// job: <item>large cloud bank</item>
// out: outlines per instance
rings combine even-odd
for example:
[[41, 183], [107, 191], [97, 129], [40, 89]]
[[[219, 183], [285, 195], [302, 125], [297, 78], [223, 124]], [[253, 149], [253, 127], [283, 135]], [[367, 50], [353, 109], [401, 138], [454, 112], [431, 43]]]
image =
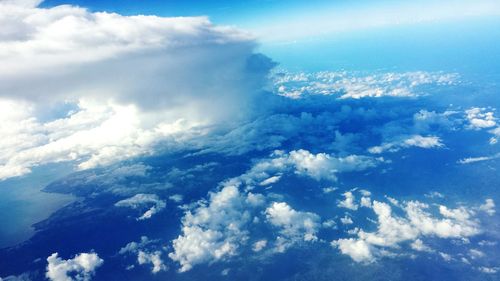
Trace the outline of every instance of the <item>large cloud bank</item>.
[[66, 5], [49, 8], [37, 8], [37, 1], [0, 1], [0, 76], [1, 134], [0, 179], [26, 174], [34, 166], [47, 163], [74, 160], [81, 169], [89, 168], [149, 152], [155, 143], [189, 131], [194, 127], [208, 126], [223, 120], [239, 120], [252, 111], [252, 100], [256, 98], [264, 84], [266, 76], [273, 63], [264, 56], [254, 54], [255, 42], [251, 36], [234, 28], [215, 26], [206, 17], [168, 18], [153, 16], [124, 16], [112, 13], [90, 12], [83, 8]]

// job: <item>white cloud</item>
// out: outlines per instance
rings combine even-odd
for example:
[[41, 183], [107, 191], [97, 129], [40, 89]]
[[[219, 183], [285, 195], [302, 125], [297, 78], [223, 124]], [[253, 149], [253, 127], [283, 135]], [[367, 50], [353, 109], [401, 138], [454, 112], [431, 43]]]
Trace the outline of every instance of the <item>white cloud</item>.
[[335, 191], [339, 189], [336, 187], [327, 187], [322, 189], [323, 193], [327, 194], [330, 193], [334, 192]]
[[465, 158], [458, 160], [457, 163], [462, 164], [467, 164], [479, 162], [492, 160], [500, 158], [500, 153], [498, 153], [493, 155], [487, 156], [473, 157]]
[[423, 243], [423, 241], [419, 239], [417, 239], [410, 244], [410, 245], [413, 250], [427, 252], [432, 252], [432, 249]]
[[371, 192], [367, 190], [363, 189], [359, 189], [358, 192], [363, 196], [367, 197], [371, 196]]
[[434, 191], [424, 194], [425, 197], [434, 199], [435, 198], [444, 198], [444, 195], [443, 194], [436, 191]]
[[493, 199], [489, 198], [487, 199], [486, 199], [484, 204], [482, 204], [479, 208], [480, 210], [486, 212], [487, 214], [491, 216], [495, 214], [496, 210], [495, 209], [495, 204]]
[[179, 194], [174, 194], [170, 196], [169, 195], [169, 199], [175, 202], [175, 203], [179, 203], [183, 201], [183, 197], [184, 199], [183, 195]]
[[[118, 14], [102, 12], [92, 13], [85, 9], [68, 5], [51, 8], [33, 8], [22, 6], [3, 6], [2, 11], [9, 17], [2, 17], [2, 25], [8, 30], [16, 30], [16, 32], [2, 34], [0, 45], [0, 56], [2, 63], [6, 68], [0, 71], [1, 93], [31, 100], [78, 98], [82, 95], [97, 97], [103, 93], [106, 99], [114, 99], [125, 104], [132, 103], [146, 107], [168, 106], [167, 100], [172, 106], [183, 102], [178, 96], [191, 96], [217, 89], [216, 78], [222, 74], [241, 73], [254, 44], [253, 39], [247, 34], [233, 28], [214, 26], [206, 17], [191, 17], [165, 18], [153, 16], [122, 16]], [[212, 72], [200, 78], [201, 73], [196, 68], [202, 65], [213, 67]], [[228, 68], [214, 67], [203, 57], [209, 57]], [[233, 60], [229, 60], [220, 51], [230, 52]], [[172, 92], [173, 88], [166, 88], [167, 83], [176, 87], [176, 96]], [[22, 80], [29, 78], [31, 86], [23, 85]], [[227, 83], [235, 83], [231, 76], [226, 76]], [[159, 77], [163, 78], [165, 84], [158, 84]], [[198, 91], [202, 85], [207, 87], [202, 91]], [[131, 71], [131, 65], [135, 66], [135, 71]], [[139, 79], [144, 79], [143, 83], [138, 84]], [[63, 71], [71, 67], [73, 71]], [[218, 99], [219, 95], [211, 98]], [[186, 67], [182, 69], [178, 65]]]
[[497, 127], [493, 129], [488, 131], [489, 133], [493, 135], [490, 139], [489, 142], [489, 143], [493, 145], [494, 144], [498, 143], [498, 139], [500, 138], [500, 127]]
[[454, 238], [465, 239], [471, 236], [477, 235], [481, 232], [477, 219], [473, 218], [474, 212], [462, 207], [451, 209], [442, 205], [438, 207], [442, 218], [437, 218], [425, 211], [429, 206], [423, 203], [416, 201], [411, 201], [396, 205], [394, 206], [403, 210], [404, 216], [395, 216], [390, 205], [386, 203], [377, 201], [373, 201], [372, 208], [377, 217], [377, 230], [374, 232], [367, 232], [361, 229], [351, 233], [357, 235], [357, 238], [343, 238], [333, 241], [332, 245], [338, 247], [342, 253], [349, 255], [356, 261], [370, 262], [376, 259], [377, 256], [387, 256], [386, 248], [394, 249], [399, 248], [401, 243], [412, 241], [410, 245], [411, 248], [418, 251], [432, 251], [429, 247], [425, 245], [421, 239], [425, 237]]
[[378, 154], [382, 153], [386, 151], [391, 152], [396, 152], [403, 148], [416, 147], [428, 149], [431, 148], [440, 148], [444, 146], [439, 137], [433, 136], [429, 136], [414, 135], [410, 136], [401, 136], [396, 138], [397, 140], [389, 142], [384, 143], [379, 146], [375, 146], [368, 149], [369, 153]]
[[343, 99], [379, 98], [380, 97], [412, 97], [422, 94], [418, 91], [418, 87], [426, 84], [449, 85], [457, 83], [458, 75], [453, 74], [422, 72], [390, 73], [383, 73], [364, 76], [357, 73], [341, 72], [326, 72], [328, 71], [313, 73], [289, 73], [285, 71], [274, 77], [275, 93], [279, 95], [294, 99], [298, 99], [312, 95], [327, 95]]
[[[335, 179], [335, 173], [361, 170], [374, 166], [383, 160], [370, 157], [353, 155], [347, 157], [339, 158], [323, 153], [313, 154], [305, 150], [295, 150], [288, 153], [281, 151], [275, 151], [270, 158], [259, 160], [245, 173], [237, 177], [225, 181], [220, 192], [210, 193], [208, 201], [200, 201], [198, 206], [191, 211], [187, 211], [182, 221], [182, 233], [173, 242], [174, 251], [168, 255], [173, 260], [181, 264], [180, 272], [189, 271], [196, 264], [221, 260], [236, 254], [239, 248], [248, 242], [251, 225], [260, 221], [258, 217], [266, 201], [264, 195], [248, 192], [268, 179], [277, 180], [276, 175], [282, 176], [286, 173], [295, 173], [302, 176], [307, 176], [317, 179]], [[318, 240], [316, 234], [320, 227], [320, 217], [313, 213], [296, 211], [283, 202], [275, 202], [264, 211], [268, 222], [279, 229], [280, 236], [276, 239], [275, 250], [283, 251], [293, 244], [300, 241], [313, 241]], [[244, 191], [240, 192], [239, 187]]]
[[58, 257], [58, 253], [54, 253], [47, 258], [48, 263], [47, 268], [46, 277], [53, 281], [73, 281], [71, 280], [86, 281], [91, 280], [94, 273], [96, 269], [102, 265], [104, 261], [95, 253], [83, 253], [76, 255], [73, 259], [64, 260]]
[[494, 113], [491, 111], [485, 111], [488, 109], [484, 108], [473, 107], [465, 111], [467, 120], [469, 121], [469, 127], [472, 129], [477, 129], [490, 128], [495, 126], [496, 124], [496, 118], [494, 117]]
[[370, 208], [371, 206], [371, 199], [372, 198], [363, 196], [360, 201], [360, 206]]
[[330, 219], [328, 220], [327, 220], [322, 223], [322, 227], [327, 228], [331, 228], [336, 229], [337, 227], [337, 225], [335, 221], [336, 220]]
[[476, 259], [481, 258], [485, 256], [485, 253], [477, 249], [470, 249], [469, 251], [469, 255], [471, 259]]
[[151, 245], [158, 241], [149, 239], [145, 236], [142, 236], [140, 242], [131, 242], [127, 244], [127, 245], [120, 249], [119, 254], [123, 255], [126, 254], [133, 254], [137, 255], [137, 261], [138, 265], [151, 264], [152, 266], [151, 272], [155, 274], [161, 271], [167, 270], [168, 268], [164, 263], [161, 257], [162, 252], [158, 250], [151, 250], [147, 248]]
[[493, 136], [488, 140], [491, 145], [497, 144], [500, 137], [500, 127], [497, 119], [494, 115], [495, 109], [489, 108], [485, 108], [473, 107], [465, 111], [465, 115], [468, 122], [467, 128], [475, 130], [489, 129], [488, 132]]
[[455, 119], [449, 118], [452, 116], [460, 112], [448, 110], [441, 113], [438, 113], [434, 111], [430, 111], [423, 109], [413, 115], [413, 120], [415, 129], [425, 132], [429, 130], [433, 126], [437, 125], [444, 128], [448, 129], [452, 129], [458, 121]]
[[444, 261], [448, 262], [452, 260], [453, 259], [451, 255], [448, 254], [443, 252], [439, 252], [439, 254], [442, 258]]
[[338, 205], [338, 207], [347, 208], [347, 209], [356, 210], [358, 209], [358, 205], [355, 202], [355, 197], [352, 192], [348, 191], [344, 193], [343, 194], [344, 198], [345, 198], [344, 200], [339, 202]]
[[19, 7], [19, 6], [29, 8], [34, 8], [38, 6], [44, 0], [2, 0], [0, 3], [1, 4], [8, 6], [12, 6]]
[[295, 172], [298, 174], [304, 174], [312, 177], [316, 179], [336, 179], [335, 173], [354, 171], [359, 171], [374, 167], [382, 160], [365, 156], [353, 155], [345, 157], [335, 157], [331, 155], [323, 153], [313, 154], [306, 150], [297, 150], [295, 151], [291, 151], [288, 156], [288, 160], [295, 166]]
[[[66, 5], [49, 8], [35, 8], [35, 1], [1, 1], [0, 6], [0, 65], [0, 106], [7, 108], [0, 115], [1, 126], [0, 135], [0, 179], [23, 175], [30, 172], [31, 167], [55, 162], [72, 161], [80, 169], [87, 169], [154, 152], [157, 144], [163, 142], [181, 143], [188, 138], [206, 133], [209, 125], [218, 124], [230, 116], [232, 121], [240, 120], [253, 110], [252, 100], [259, 95], [269, 69], [272, 65], [267, 58], [253, 54], [255, 42], [249, 35], [233, 28], [216, 26], [204, 17], [167, 18], [152, 16], [122, 16], [118, 14], [101, 12], [94, 13], [82, 8]], [[69, 104], [76, 108], [65, 116]]]
[[341, 223], [345, 225], [350, 225], [354, 223], [351, 217], [350, 217], [346, 215], [344, 217], [340, 218]]
[[297, 211], [292, 208], [285, 202], [273, 202], [266, 210], [266, 217], [269, 222], [280, 229], [280, 234], [290, 242], [288, 243], [294, 243], [301, 240], [306, 241], [315, 241], [318, 239], [316, 234], [320, 227], [319, 220], [320, 222], [320, 217], [314, 213]]
[[141, 216], [136, 219], [139, 220], [143, 220], [151, 218], [155, 214], [159, 212], [166, 207], [165, 201], [160, 200], [158, 196], [154, 194], [144, 194], [140, 193], [142, 194], [137, 194], [132, 197], [119, 201], [114, 206], [121, 207], [128, 207], [134, 209], [141, 209], [148, 208]]
[[500, 267], [486, 267], [482, 266], [484, 267], [479, 267], [478, 270], [484, 273], [489, 274], [495, 274], [500, 271]]
[[[278, 179], [273, 177], [277, 174], [281, 175], [286, 172], [293, 172], [298, 175], [303, 176], [307, 176], [317, 180], [336, 180], [336, 174], [345, 172], [360, 171], [370, 168], [372, 168], [385, 161], [381, 158], [375, 158], [367, 156], [357, 155], [351, 155], [344, 157], [336, 157], [335, 155], [323, 153], [314, 154], [306, 150], [301, 149], [291, 151], [287, 153], [283, 151], [277, 150], [272, 153], [270, 158], [260, 160], [253, 165], [251, 169], [244, 174], [232, 180], [233, 182], [244, 183], [250, 186], [261, 185], [262, 182], [272, 178], [273, 181]], [[327, 189], [327, 191], [333, 191], [333, 189]]]
[[472, 213], [464, 208], [450, 209], [444, 206], [439, 206], [439, 211], [446, 219], [439, 219], [433, 218], [430, 214], [423, 211], [428, 208], [428, 205], [417, 201], [411, 201], [406, 204], [405, 209], [409, 221], [424, 235], [434, 235], [441, 238], [460, 238], [472, 236], [480, 233], [479, 226], [477, 220], [471, 218]]
[[372, 252], [370, 248], [372, 246], [363, 240], [356, 239], [350, 238], [345, 239], [340, 239], [332, 242], [332, 246], [340, 248], [341, 253], [350, 256], [354, 261], [359, 262], [368, 262], [373, 261], [374, 257], [372, 256]]
[[152, 273], [157, 273], [163, 270], [166, 270], [167, 267], [164, 264], [162, 259], [161, 258], [161, 253], [160, 251], [156, 251], [151, 253], [140, 250], [138, 254], [137, 260], [140, 265], [147, 264], [151, 263], [153, 267], [152, 268]]
[[261, 184], [258, 185], [264, 186], [272, 184], [278, 182], [280, 180], [281, 176], [277, 175], [279, 176], [273, 176], [266, 179], [259, 183]]
[[235, 254], [240, 244], [245, 243], [248, 238], [248, 234], [245, 226], [253, 220], [252, 209], [257, 206], [252, 204], [261, 200], [248, 200], [250, 195], [241, 194], [236, 186], [228, 185], [218, 192], [210, 194], [208, 202], [203, 203], [192, 212], [187, 211], [182, 221], [182, 234], [177, 237], [173, 242], [174, 251], [168, 255], [171, 259], [180, 263], [181, 267], [179, 271], [184, 272], [189, 270], [195, 265], [201, 263], [220, 260]]
[[378, 230], [374, 233], [368, 233], [361, 230], [358, 234], [359, 238], [373, 245], [384, 246], [391, 246], [395, 245], [401, 241], [408, 240], [413, 240], [418, 234], [418, 230], [415, 229], [403, 219], [392, 216], [392, 212], [391, 208], [388, 204], [376, 201], [373, 201], [373, 210], [378, 218]]
[[267, 245], [267, 240], [263, 239], [265, 240], [260, 240], [254, 243], [252, 249], [254, 252], [258, 252], [265, 248]]
[[295, 151], [291, 151], [288, 156], [288, 160], [295, 166], [295, 172], [298, 174], [304, 174], [317, 179], [323, 179], [321, 178], [336, 180], [335, 173], [353, 171], [358, 171], [373, 167], [377, 165], [377, 160], [366, 156], [351, 155], [346, 157], [336, 158], [331, 155], [323, 153], [319, 153], [315, 155], [305, 150], [297, 150]]
[[483, 247], [484, 246], [493, 246], [497, 245], [498, 242], [494, 241], [482, 240], [478, 242], [478, 245]]
[[0, 281], [32, 281], [32, 277], [30, 272], [26, 272], [19, 275], [10, 275], [3, 278], [0, 277]]

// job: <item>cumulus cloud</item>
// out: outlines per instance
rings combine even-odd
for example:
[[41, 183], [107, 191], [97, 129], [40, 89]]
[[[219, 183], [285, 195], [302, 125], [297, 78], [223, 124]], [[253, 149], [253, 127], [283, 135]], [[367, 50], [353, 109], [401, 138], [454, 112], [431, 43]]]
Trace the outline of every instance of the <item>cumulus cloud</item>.
[[147, 236], [142, 236], [140, 242], [131, 242], [127, 244], [127, 245], [120, 249], [119, 254], [123, 255], [128, 254], [132, 254], [137, 255], [137, 261], [138, 265], [151, 264], [152, 267], [151, 272], [154, 274], [164, 270], [167, 270], [168, 268], [164, 263], [161, 257], [162, 252], [159, 250], [150, 249], [150, 246], [154, 244], [159, 241], [154, 240], [150, 240]]
[[148, 208], [141, 216], [136, 219], [138, 220], [143, 220], [151, 218], [155, 214], [159, 212], [166, 207], [165, 201], [160, 200], [158, 196], [154, 194], [137, 194], [132, 197], [119, 201], [114, 206], [121, 207], [128, 207], [134, 209], [141, 209]]
[[[275, 202], [266, 208], [265, 204], [268, 199], [264, 196], [250, 191], [259, 186], [277, 182], [286, 174], [294, 173], [316, 179], [334, 179], [332, 173], [362, 169], [376, 165], [378, 161], [370, 157], [352, 156], [345, 158], [336, 158], [327, 154], [313, 154], [305, 150], [298, 150], [287, 153], [280, 151], [275, 151], [270, 157], [257, 161], [248, 171], [241, 175], [227, 180], [222, 183], [222, 189], [217, 192], [210, 192], [208, 200], [200, 200], [195, 207], [187, 211], [182, 220], [181, 235], [172, 241], [174, 251], [169, 254], [170, 258], [181, 265], [180, 272], [188, 271], [197, 264], [222, 260], [237, 254], [241, 247], [247, 245], [251, 237], [250, 233], [262, 220], [258, 217], [265, 213], [265, 220], [274, 229], [278, 229], [279, 235], [276, 240], [274, 250], [283, 251], [293, 244], [303, 241], [317, 241], [316, 235], [321, 225], [319, 216], [313, 213], [294, 210], [286, 202]], [[269, 243], [260, 241], [254, 241], [252, 250], [258, 252]]]
[[426, 246], [421, 239], [425, 237], [454, 238], [462, 239], [479, 234], [481, 231], [478, 221], [473, 217], [476, 213], [463, 207], [452, 209], [442, 205], [439, 206], [439, 211], [441, 218], [435, 217], [425, 210], [429, 208], [429, 205], [416, 201], [405, 202], [396, 206], [403, 211], [404, 216], [400, 216], [394, 215], [391, 206], [386, 203], [374, 200], [372, 204], [372, 209], [377, 216], [377, 230], [374, 232], [367, 232], [362, 229], [351, 233], [356, 234], [357, 238], [343, 238], [332, 241], [332, 246], [336, 247], [344, 254], [348, 255], [354, 260], [358, 262], [372, 262], [379, 256], [384, 256], [388, 253], [386, 249], [394, 249], [399, 248], [402, 243], [411, 242], [410, 247], [417, 251], [424, 251], [428, 252], [433, 251], [430, 247]]
[[469, 127], [472, 129], [477, 129], [490, 128], [495, 126], [496, 124], [496, 117], [495, 119], [494, 114], [492, 111], [488, 111], [486, 110], [488, 109], [484, 108], [473, 107], [465, 111], [467, 120], [469, 121]]
[[301, 240], [306, 241], [315, 241], [319, 238], [315, 235], [320, 227], [320, 217], [316, 214], [309, 212], [305, 212], [297, 211], [292, 208], [285, 202], [273, 202], [266, 210], [266, 217], [269, 222], [280, 229], [281, 238], [278, 244], [277, 251], [281, 252], [291, 244]]
[[466, 128], [474, 130], [478, 130], [489, 129], [488, 132], [492, 135], [488, 142], [492, 145], [497, 144], [500, 137], [500, 126], [498, 125], [498, 121], [495, 115], [495, 109], [490, 107], [486, 108], [474, 107], [465, 110], [465, 116], [468, 123]]
[[366, 241], [358, 239], [350, 238], [345, 239], [341, 239], [334, 241], [332, 241], [331, 245], [338, 248], [341, 252], [343, 254], [350, 256], [354, 261], [359, 262], [369, 262], [374, 260], [370, 246]]
[[345, 199], [339, 202], [338, 207], [347, 208], [347, 209], [356, 210], [358, 209], [358, 205], [355, 202], [355, 198], [354, 194], [350, 191], [346, 191], [348, 192], [343, 193], [343, 195]]
[[200, 130], [223, 120], [239, 120], [252, 111], [252, 102], [259, 94], [269, 69], [274, 65], [268, 58], [253, 53], [256, 44], [248, 34], [233, 28], [215, 26], [206, 17], [167, 18], [152, 16], [123, 16], [118, 14], [102, 12], [93, 13], [83, 8], [67, 5], [50, 8], [36, 8], [36, 1], [1, 1], [0, 6], [0, 62], [3, 66], [0, 72], [0, 104], [4, 109], [1, 115], [0, 146], [2, 153], [0, 160], [0, 179], [27, 174], [32, 167], [54, 162], [73, 161], [82, 170], [153, 152], [155, 144], [164, 141], [179, 141], [180, 135], [187, 137], [201, 134]]
[[236, 254], [240, 244], [244, 243], [249, 239], [247, 229], [244, 227], [253, 219], [252, 212], [255, 212], [254, 208], [262, 204], [262, 200], [254, 200], [263, 195], [242, 194], [235, 185], [228, 185], [218, 192], [214, 192], [210, 193], [208, 202], [200, 202], [201, 206], [197, 207], [193, 212], [187, 211], [182, 221], [182, 234], [177, 237], [173, 242], [174, 251], [168, 255], [171, 259], [180, 263], [181, 267], [178, 271], [183, 272], [190, 270], [194, 265], [206, 262], [220, 260], [232, 255]]
[[498, 139], [500, 138], [500, 127], [497, 127], [493, 129], [488, 131], [489, 133], [493, 135], [490, 139], [489, 142], [489, 143], [493, 145], [494, 144], [498, 143]]
[[480, 205], [479, 209], [482, 211], [486, 212], [487, 214], [491, 216], [495, 214], [496, 210], [495, 209], [495, 204], [493, 199], [489, 198], [487, 199], [486, 199], [484, 204]]
[[147, 264], [151, 263], [153, 267], [152, 268], [152, 273], [157, 273], [163, 270], [166, 270], [166, 266], [164, 265], [162, 260], [161, 257], [161, 253], [160, 251], [156, 251], [151, 253], [142, 251], [139, 251], [138, 254], [137, 260], [140, 265]]
[[[304, 149], [290, 151], [289, 153], [282, 151], [275, 151], [269, 159], [265, 159], [258, 162], [245, 174], [240, 177], [246, 184], [254, 182], [258, 179], [262, 181], [270, 178], [274, 174], [293, 171], [297, 175], [310, 177], [317, 180], [325, 179], [334, 181], [337, 179], [336, 174], [344, 172], [361, 171], [370, 168], [372, 168], [385, 161], [381, 158], [376, 158], [360, 155], [351, 155], [344, 157], [337, 157], [331, 154], [323, 153], [314, 154]], [[279, 177], [273, 179], [274, 183], [278, 181]]]
[[347, 215], [343, 216], [345, 217], [340, 218], [341, 223], [344, 225], [350, 225], [354, 223], [351, 217]]
[[360, 200], [360, 206], [370, 208], [372, 206], [371, 203], [371, 198], [366, 196], [363, 196]]
[[254, 243], [252, 249], [254, 252], [258, 252], [265, 248], [267, 245], [267, 240], [263, 239], [264, 240], [260, 240]]
[[327, 71], [312, 73], [293, 73], [282, 71], [274, 76], [275, 92], [279, 95], [294, 99], [298, 99], [312, 95], [330, 95], [342, 99], [355, 99], [368, 98], [391, 97], [411, 97], [423, 94], [418, 91], [419, 86], [431, 84], [436, 85], [450, 85], [458, 83], [458, 75], [454, 74], [423, 72], [389, 73], [384, 73], [368, 75], [364, 75], [360, 73], [348, 72], [331, 72]]
[[104, 261], [95, 253], [83, 253], [76, 255], [73, 259], [64, 260], [58, 256], [58, 253], [54, 253], [47, 258], [48, 263], [47, 268], [46, 277], [53, 281], [73, 281], [71, 280], [86, 281], [91, 280], [94, 274], [96, 269], [102, 265]]
[[419, 239], [417, 239], [410, 244], [410, 245], [413, 250], [417, 251], [432, 252], [432, 249], [423, 243], [423, 241]]
[[336, 220], [330, 219], [327, 220], [322, 223], [322, 227], [327, 228], [337, 229], [337, 225], [335, 221]]
[[340, 172], [357, 171], [366, 170], [364, 169], [375, 167], [380, 160], [365, 156], [353, 155], [345, 157], [335, 157], [331, 155], [323, 153], [319, 153], [315, 155], [305, 150], [299, 150], [295, 151], [291, 151], [288, 156], [288, 160], [294, 165], [297, 174], [304, 174], [312, 177], [316, 179], [326, 178], [327, 179], [335, 179], [335, 173]]
[[414, 135], [410, 136], [405, 136], [397, 137], [395, 141], [388, 142], [384, 143], [379, 146], [375, 146], [368, 149], [369, 153], [378, 154], [388, 151], [389, 152], [396, 152], [403, 148], [416, 147], [428, 149], [431, 148], [439, 148], [444, 146], [439, 137], [433, 136], [429, 136]]

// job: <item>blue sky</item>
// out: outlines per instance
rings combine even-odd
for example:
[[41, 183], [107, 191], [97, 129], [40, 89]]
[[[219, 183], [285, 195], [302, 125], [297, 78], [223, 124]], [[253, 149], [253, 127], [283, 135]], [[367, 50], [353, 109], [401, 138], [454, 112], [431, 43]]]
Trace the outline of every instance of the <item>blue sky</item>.
[[52, 6], [62, 4], [73, 4], [85, 7], [95, 11], [105, 10], [127, 15], [140, 14], [151, 14], [165, 16], [192, 16], [209, 15], [216, 23], [224, 23], [241, 24], [249, 21], [257, 16], [275, 16], [303, 9], [305, 7], [312, 7], [317, 8], [325, 5], [332, 6], [330, 5], [341, 6], [346, 5], [347, 1], [330, 1], [318, 0], [306, 1], [294, 0], [290, 1], [276, 0], [258, 0], [240, 1], [222, 0], [214, 1], [192, 0], [187, 1], [169, 0], [162, 1], [154, 0], [137, 1], [135, 0], [113, 1], [85, 0], [49, 0], [44, 2], [43, 6]]
[[143, 1], [47, 0], [42, 5], [47, 7], [65, 3], [78, 5], [94, 11], [109, 11], [127, 15], [148, 14], [163, 16], [208, 16], [213, 23], [235, 26], [250, 32], [257, 37], [261, 51], [288, 68], [313, 70], [338, 69], [390, 69], [413, 70], [417, 69], [475, 71], [490, 72], [499, 66], [500, 51], [495, 47], [500, 41], [500, 3], [491, 0], [471, 1], [456, 0], [438, 1], [326, 1], [322, 0], [304, 1], [259, 0], [245, 1], [155, 1], [151, 0]]

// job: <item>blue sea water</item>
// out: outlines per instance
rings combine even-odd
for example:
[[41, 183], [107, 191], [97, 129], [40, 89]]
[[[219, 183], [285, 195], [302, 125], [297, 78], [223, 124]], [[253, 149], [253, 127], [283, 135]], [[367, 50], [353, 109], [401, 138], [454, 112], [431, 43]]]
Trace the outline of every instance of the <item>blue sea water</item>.
[[0, 248], [13, 246], [30, 238], [35, 232], [32, 225], [49, 217], [52, 213], [60, 208], [69, 204], [75, 200], [74, 196], [67, 194], [60, 194], [43, 192], [42, 190], [46, 185], [55, 180], [62, 177], [71, 171], [67, 165], [59, 165], [48, 165], [43, 167], [35, 168], [31, 174], [17, 178], [8, 179], [0, 182]]

